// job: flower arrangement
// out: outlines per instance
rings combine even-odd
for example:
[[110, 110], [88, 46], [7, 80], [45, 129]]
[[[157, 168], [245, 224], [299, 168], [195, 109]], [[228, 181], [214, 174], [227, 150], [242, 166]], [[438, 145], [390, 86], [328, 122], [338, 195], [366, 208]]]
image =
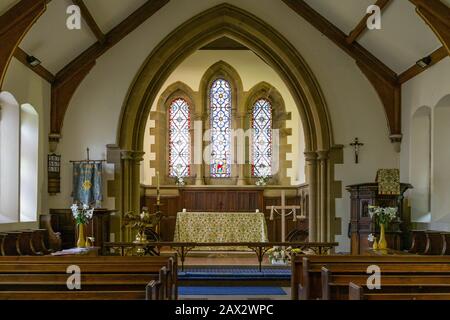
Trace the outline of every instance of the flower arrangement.
[[256, 182], [256, 186], [263, 186], [267, 185], [268, 181], [269, 181], [270, 177], [269, 175], [264, 175], [260, 177], [259, 178]]
[[71, 207], [72, 213], [77, 225], [82, 225], [87, 224], [90, 219], [92, 219], [94, 208], [90, 208], [87, 204], [83, 204], [80, 206], [74, 203]]
[[181, 171], [181, 167], [179, 165], [178, 167], [174, 169], [175, 178], [175, 182], [177, 186], [183, 186], [187, 183], [184, 180], [184, 178]]
[[283, 247], [278, 246], [274, 246], [274, 247], [268, 250], [267, 252], [272, 263], [273, 264], [278, 263], [285, 264], [290, 263], [293, 254], [299, 254], [303, 252], [302, 249], [289, 247], [285, 249], [283, 249]]
[[370, 206], [368, 207], [369, 211], [369, 214], [372, 219], [376, 220], [374, 221], [380, 225], [385, 225], [391, 222], [397, 218], [397, 216], [398, 208], [394, 207], [385, 207], [385, 208], [377, 206]]

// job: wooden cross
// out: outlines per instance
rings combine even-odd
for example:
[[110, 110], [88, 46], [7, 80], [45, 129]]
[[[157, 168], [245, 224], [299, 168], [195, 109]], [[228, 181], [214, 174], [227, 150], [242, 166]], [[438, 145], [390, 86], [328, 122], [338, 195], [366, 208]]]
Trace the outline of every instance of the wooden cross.
[[360, 143], [358, 138], [356, 137], [355, 136], [354, 142], [349, 145], [354, 148], [355, 156], [355, 162], [356, 164], [359, 163], [359, 155], [360, 147], [364, 145], [363, 143]]
[[[285, 242], [286, 234], [286, 217], [292, 215], [293, 217], [293, 221], [295, 221], [299, 218], [302, 219], [306, 219], [306, 216], [301, 212], [301, 216], [297, 216], [297, 214], [296, 210], [300, 210], [302, 206], [294, 205], [286, 205], [285, 192], [285, 190], [281, 190], [281, 206], [266, 206], [266, 209], [271, 209], [270, 220], [274, 220], [274, 212], [275, 212], [281, 216], [281, 242]], [[291, 210], [287, 213], [286, 214], [286, 210]], [[280, 213], [276, 210], [281, 210], [281, 213]]]

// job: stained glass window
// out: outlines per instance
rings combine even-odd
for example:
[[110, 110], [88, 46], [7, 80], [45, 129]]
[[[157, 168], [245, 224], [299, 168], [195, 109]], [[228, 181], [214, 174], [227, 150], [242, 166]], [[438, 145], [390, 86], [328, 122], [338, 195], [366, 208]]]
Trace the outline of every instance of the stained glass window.
[[175, 176], [184, 177], [189, 176], [190, 172], [191, 152], [190, 123], [190, 115], [189, 106], [185, 100], [180, 98], [174, 100], [170, 106], [169, 113], [169, 175], [175, 177]]
[[255, 177], [271, 176], [272, 172], [272, 108], [270, 102], [265, 99], [260, 99], [253, 105], [252, 116], [252, 170], [252, 175]]
[[232, 95], [230, 83], [223, 79], [217, 79], [212, 84], [210, 91], [210, 107], [211, 147], [210, 170], [211, 177], [217, 177], [222, 178], [231, 176], [231, 95]]

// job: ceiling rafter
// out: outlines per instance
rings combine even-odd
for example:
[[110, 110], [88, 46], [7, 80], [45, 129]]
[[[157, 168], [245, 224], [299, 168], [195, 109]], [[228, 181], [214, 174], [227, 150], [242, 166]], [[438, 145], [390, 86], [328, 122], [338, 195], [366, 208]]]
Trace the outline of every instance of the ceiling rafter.
[[56, 78], [52, 86], [51, 117], [51, 136], [53, 140], [60, 135], [66, 110], [73, 95], [79, 85], [95, 64], [97, 59], [101, 56], [144, 22], [160, 9], [167, 4], [170, 0], [149, 0], [136, 10], [105, 35], [105, 40], [103, 43], [97, 42], [88, 48], [56, 74]]
[[30, 55], [28, 54], [23, 50], [19, 47], [17, 47], [14, 53], [14, 57], [22, 63], [27, 67], [49, 83], [53, 83], [55, 79], [55, 76], [49, 71], [44, 67], [41, 65], [33, 66], [28, 62], [28, 58]]
[[2, 87], [3, 81], [10, 62], [18, 45], [31, 27], [44, 12], [46, 9], [47, 0], [22, 0], [15, 5], [2, 15], [0, 17], [0, 41], [1, 45], [0, 56], [0, 88]]
[[348, 43], [346, 34], [325, 18], [313, 9], [303, 0], [281, 0], [288, 6], [307, 21], [319, 31], [327, 37], [354, 59], [361, 70], [372, 84], [379, 96], [383, 104], [390, 132], [390, 137], [392, 142], [399, 142], [401, 139], [401, 84], [399, 83], [397, 74], [367, 50], [356, 42]]
[[421, 18], [425, 21], [434, 32], [439, 39], [447, 50], [447, 51], [450, 56], [450, 8], [439, 0], [410, 0], [416, 7], [416, 11]]
[[445, 47], [442, 46], [429, 55], [431, 59], [431, 61], [429, 65], [425, 68], [419, 66], [419, 65], [415, 64], [405, 71], [399, 75], [399, 82], [402, 84], [412, 79], [423, 72], [427, 70], [432, 66], [436, 64], [448, 56], [448, 53]]
[[95, 36], [99, 42], [103, 44], [105, 40], [105, 35], [101, 30], [91, 13], [85, 4], [83, 0], [72, 0], [75, 5], [77, 5], [80, 9], [82, 16], [84, 20], [88, 25], [92, 32]]
[[[350, 32], [347, 38], [347, 43], [351, 43], [356, 42], [358, 38], [362, 36], [363, 34], [367, 29], [367, 22], [368, 18], [373, 14], [371, 13], [367, 13], [354, 29]], [[379, 7], [382, 12], [387, 6], [387, 5], [391, 3], [391, 0], [376, 0], [378, 1], [374, 4]]]

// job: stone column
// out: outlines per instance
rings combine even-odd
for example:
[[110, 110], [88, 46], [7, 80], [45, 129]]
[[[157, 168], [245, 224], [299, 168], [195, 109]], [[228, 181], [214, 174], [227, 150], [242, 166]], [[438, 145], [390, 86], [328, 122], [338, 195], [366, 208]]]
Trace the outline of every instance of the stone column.
[[238, 174], [237, 185], [246, 185], [245, 170], [245, 153], [246, 155], [245, 148], [245, 128], [246, 112], [241, 112], [236, 114], [236, 122], [238, 127], [235, 129], [240, 129], [243, 131], [234, 131], [238, 133], [236, 141], [236, 149], [235, 147], [236, 152], [235, 156], [237, 172]]
[[193, 146], [192, 151], [192, 166], [193, 172], [192, 172], [195, 177], [195, 185], [204, 185], [203, 170], [203, 162], [204, 164], [203, 157], [203, 122], [201, 113], [196, 113], [192, 115], [193, 125], [193, 133], [191, 136], [193, 140], [190, 144]]
[[305, 158], [307, 170], [306, 171], [306, 180], [309, 186], [309, 211], [308, 215], [309, 233], [309, 242], [317, 241], [317, 205], [316, 207], [317, 199], [317, 153], [310, 151], [305, 153]]
[[131, 238], [129, 233], [123, 225], [122, 220], [124, 214], [128, 212], [132, 212], [137, 215], [140, 211], [140, 163], [143, 159], [144, 151], [123, 150], [121, 153], [121, 158], [122, 180], [123, 182], [121, 190], [121, 204], [120, 208], [121, 212], [121, 241], [130, 241]]
[[328, 216], [327, 192], [328, 180], [328, 165], [329, 151], [318, 151], [319, 172], [319, 176], [318, 189], [320, 193], [319, 202], [319, 207], [320, 219], [319, 231], [320, 231], [318, 239], [319, 241], [324, 242], [328, 241], [328, 223], [329, 225]]

